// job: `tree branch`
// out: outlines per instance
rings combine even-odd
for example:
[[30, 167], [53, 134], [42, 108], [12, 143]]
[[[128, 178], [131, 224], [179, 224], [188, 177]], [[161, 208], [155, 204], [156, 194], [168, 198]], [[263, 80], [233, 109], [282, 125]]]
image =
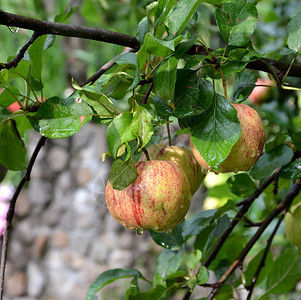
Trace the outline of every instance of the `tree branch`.
[[51, 22], [30, 18], [9, 13], [0, 10], [0, 24], [13, 27], [17, 27], [32, 30], [42, 35], [47, 34], [52, 34], [56, 35], [65, 36], [75, 37], [99, 41], [125, 46], [136, 49], [140, 49], [140, 45], [135, 37], [128, 35], [98, 28], [94, 27], [89, 27]]
[[7, 63], [0, 64], [0, 70], [5, 69], [9, 69], [17, 66], [18, 64], [24, 56], [24, 55], [27, 50], [34, 42], [41, 34], [34, 32], [30, 39], [28, 41], [21, 49], [15, 58], [10, 61]]
[[265, 230], [270, 224], [277, 216], [279, 214], [284, 210], [289, 207], [292, 202], [296, 196], [300, 193], [301, 187], [301, 182], [299, 179], [286, 196], [272, 212], [262, 223], [262, 224], [238, 257], [231, 265], [225, 273], [221, 277], [216, 283], [221, 283], [221, 285], [213, 289], [207, 299], [208, 300], [213, 300], [216, 295], [220, 289], [226, 281], [235, 270], [238, 267], [242, 264], [245, 258], [254, 245], [261, 236]]
[[39, 141], [34, 151], [26, 169], [20, 182], [10, 202], [9, 208], [6, 217], [6, 223], [3, 234], [2, 241], [3, 239], [2, 246], [1, 260], [0, 271], [0, 299], [2, 300], [3, 296], [3, 291], [5, 274], [5, 270], [7, 257], [8, 245], [9, 235], [14, 214], [16, 202], [19, 195], [23, 187], [26, 182], [30, 181], [30, 175], [34, 164], [38, 154], [41, 149], [44, 145], [47, 137], [42, 136]]
[[[0, 10], [0, 25], [3, 25], [22, 28], [32, 30], [42, 35], [47, 34], [75, 37], [99, 41], [129, 47], [138, 50], [140, 47], [138, 40], [132, 36], [99, 28], [65, 24], [45, 21], [35, 19], [8, 13]], [[290, 63], [264, 58], [248, 63], [247, 68], [272, 73], [271, 69], [280, 77], [286, 73], [290, 66]], [[301, 78], [301, 64], [293, 64], [287, 75], [294, 77]], [[187, 51], [187, 54], [201, 54], [206, 55], [207, 53], [205, 48], [200, 45], [195, 45]]]

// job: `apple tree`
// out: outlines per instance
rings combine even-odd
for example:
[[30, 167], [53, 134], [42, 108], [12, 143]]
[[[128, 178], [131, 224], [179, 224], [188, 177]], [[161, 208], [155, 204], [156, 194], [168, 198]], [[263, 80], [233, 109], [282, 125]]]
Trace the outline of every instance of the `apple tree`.
[[[301, 124], [300, 120], [301, 52], [301, 6], [298, 1], [238, 0], [160, 0], [155, 1], [111, 1], [117, 11], [128, 7], [136, 15], [135, 34], [105, 30], [101, 25], [88, 27], [69, 23], [72, 15], [81, 13], [81, 7], [71, 7], [63, 13], [59, 10], [53, 22], [41, 20], [44, 16], [33, 18], [0, 10], [0, 29], [20, 30], [33, 33], [23, 46], [0, 63], [0, 164], [6, 169], [25, 172], [10, 203], [4, 232], [1, 262], [1, 300], [2, 296], [9, 234], [18, 195], [30, 176], [36, 158], [46, 139], [63, 139], [75, 134], [87, 123], [92, 121], [107, 128], [107, 142], [109, 151], [102, 156], [114, 158], [107, 189], [108, 208], [117, 221], [139, 234], [148, 229], [154, 242], [163, 248], [151, 278], [146, 278], [137, 268], [105, 270], [92, 284], [87, 292], [87, 300], [97, 299], [97, 294], [103, 287], [120, 278], [131, 278], [130, 286], [124, 293], [126, 299], [169, 299], [173, 296], [190, 300], [197, 286], [208, 290], [207, 299], [231, 299], [236, 298], [257, 299], [275, 299], [290, 292], [293, 300], [298, 294], [297, 285], [301, 278], [301, 213], [300, 208]], [[58, 36], [105, 42], [113, 49], [116, 45], [123, 46], [123, 51], [104, 64], [85, 81], [70, 79], [72, 90], [68, 95], [53, 93], [55, 84], [62, 74], [58, 73], [44, 81], [43, 75], [52, 61], [47, 58], [56, 45]], [[208, 195], [218, 200], [219, 205], [211, 209], [203, 209], [191, 216], [186, 216], [192, 194], [211, 172], [215, 174], [227, 173], [227, 180], [207, 190]], [[41, 136], [35, 150], [27, 161], [26, 131], [35, 129]], [[192, 150], [172, 150], [174, 136], [188, 135]], [[164, 127], [169, 146], [158, 146], [160, 133]], [[68, 53], [60, 52], [55, 48], [57, 60], [68, 57]], [[84, 1], [85, 9], [96, 9], [92, 1]], [[101, 56], [103, 42], [94, 56]], [[7, 110], [15, 102], [19, 110]], [[178, 128], [175, 133], [170, 132], [171, 126]], [[193, 161], [190, 171], [189, 161]]]

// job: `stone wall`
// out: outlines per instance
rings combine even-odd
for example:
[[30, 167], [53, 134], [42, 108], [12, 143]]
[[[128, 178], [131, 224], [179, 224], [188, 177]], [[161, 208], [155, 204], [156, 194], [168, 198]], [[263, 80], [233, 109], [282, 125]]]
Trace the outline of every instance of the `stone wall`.
[[[90, 285], [101, 272], [113, 268], [136, 267], [150, 280], [156, 257], [162, 249], [152, 241], [147, 232], [140, 236], [134, 232], [126, 230], [109, 215], [105, 205], [104, 190], [111, 165], [109, 161], [101, 162], [101, 154], [107, 151], [105, 136], [105, 128], [89, 122], [76, 136], [61, 140], [49, 140], [40, 153], [34, 167], [29, 185], [22, 192], [17, 202], [16, 213], [13, 230], [11, 235], [6, 277], [5, 300], [83, 300]], [[102, 292], [99, 299], [124, 299], [124, 287], [130, 282], [126, 280], [111, 285]], [[31, 154], [39, 138], [38, 134], [32, 133], [30, 139], [30, 152]], [[199, 200], [194, 202], [192, 210], [201, 208]]]

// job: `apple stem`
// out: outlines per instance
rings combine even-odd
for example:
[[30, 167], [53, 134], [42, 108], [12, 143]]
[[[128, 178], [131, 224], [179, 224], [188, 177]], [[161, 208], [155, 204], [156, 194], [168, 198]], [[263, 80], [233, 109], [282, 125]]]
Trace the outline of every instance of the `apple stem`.
[[169, 119], [166, 124], [167, 128], [168, 140], [169, 146], [172, 146], [171, 135], [169, 121]]
[[150, 158], [148, 152], [144, 146], [142, 149], [144, 153], [147, 160], [150, 161]]

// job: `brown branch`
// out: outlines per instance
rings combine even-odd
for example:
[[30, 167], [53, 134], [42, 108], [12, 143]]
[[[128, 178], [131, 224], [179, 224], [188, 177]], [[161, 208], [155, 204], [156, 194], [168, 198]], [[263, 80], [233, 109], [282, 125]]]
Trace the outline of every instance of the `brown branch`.
[[80, 86], [82, 87], [90, 83], [92, 84], [106, 72], [112, 67], [116, 64], [114, 60], [122, 55], [127, 53], [137, 51], [134, 49], [130, 48], [128, 49], [127, 49], [116, 56], [115, 57], [105, 64], [95, 73], [83, 83]]
[[251, 300], [252, 294], [257, 281], [262, 269], [265, 265], [265, 262], [270, 249], [274, 238], [284, 217], [286, 213], [282, 213], [282, 214], [278, 220], [278, 221], [272, 233], [267, 242], [267, 245], [265, 249], [262, 257], [254, 275], [251, 283], [250, 286], [246, 287], [249, 291], [247, 298], [247, 300]]
[[0, 70], [5, 69], [9, 69], [17, 66], [18, 64], [24, 56], [27, 50], [34, 42], [37, 38], [41, 36], [41, 34], [34, 32], [30, 39], [28, 41], [21, 49], [15, 58], [13, 59], [7, 63], [0, 64]]
[[17, 199], [23, 187], [26, 182], [30, 181], [30, 177], [31, 171], [36, 159], [39, 152], [44, 145], [47, 137], [42, 136], [39, 141], [32, 155], [27, 167], [19, 184], [10, 202], [9, 208], [6, 217], [6, 223], [3, 234], [2, 241], [1, 265], [0, 266], [0, 299], [2, 300], [3, 296], [3, 291], [5, 274], [5, 270], [7, 257], [8, 245], [9, 235], [14, 215], [15, 207]]
[[132, 36], [103, 29], [94, 27], [89, 27], [51, 22], [30, 18], [9, 13], [0, 10], [0, 24], [8, 26], [17, 27], [32, 30], [41, 34], [42, 35], [47, 34], [51, 34], [65, 36], [75, 37], [99, 41], [125, 46], [136, 49], [139, 49], [140, 45], [136, 38]]
[[[236, 215], [233, 219], [230, 225], [223, 233], [217, 242], [207, 258], [203, 264], [206, 268], [208, 268], [217, 255], [227, 239], [232, 232], [236, 226], [246, 213], [249, 209], [252, 204], [255, 200], [277, 177], [280, 171], [281, 170], [278, 170], [271, 175], [250, 197], [240, 202], [239, 205], [243, 205], [242, 206]], [[186, 292], [183, 298], [183, 300], [187, 300], [190, 298], [191, 294], [190, 288], [187, 288]]]
[[144, 94], [143, 98], [141, 102], [141, 104], [146, 104], [151, 92], [153, 88], [153, 82], [150, 82], [150, 84], [147, 89], [145, 94]]
[[213, 300], [216, 295], [220, 289], [233, 272], [242, 264], [245, 258], [254, 245], [261, 236], [265, 230], [276, 217], [284, 210], [288, 208], [296, 196], [300, 193], [301, 187], [301, 181], [297, 181], [295, 184], [286, 196], [272, 212], [262, 223], [262, 224], [243, 250], [238, 257], [221, 277], [217, 282], [222, 284], [220, 286], [213, 289], [207, 299], [208, 300]]
[[[5, 12], [0, 9], [0, 25], [3, 25], [22, 28], [32, 30], [42, 35], [45, 34], [51, 34], [65, 36], [75, 37], [93, 40], [129, 47], [137, 50], [141, 47], [136, 37], [99, 28], [65, 24], [45, 21], [25, 17]], [[290, 66], [290, 63], [264, 58], [248, 63], [247, 68], [262, 71], [269, 73], [276, 73], [276, 75], [280, 77], [287, 72]], [[193, 45], [186, 53], [192, 55], [199, 54], [206, 55], [208, 54], [205, 48], [200, 45]], [[294, 77], [301, 78], [301, 64], [293, 64], [287, 75]]]

